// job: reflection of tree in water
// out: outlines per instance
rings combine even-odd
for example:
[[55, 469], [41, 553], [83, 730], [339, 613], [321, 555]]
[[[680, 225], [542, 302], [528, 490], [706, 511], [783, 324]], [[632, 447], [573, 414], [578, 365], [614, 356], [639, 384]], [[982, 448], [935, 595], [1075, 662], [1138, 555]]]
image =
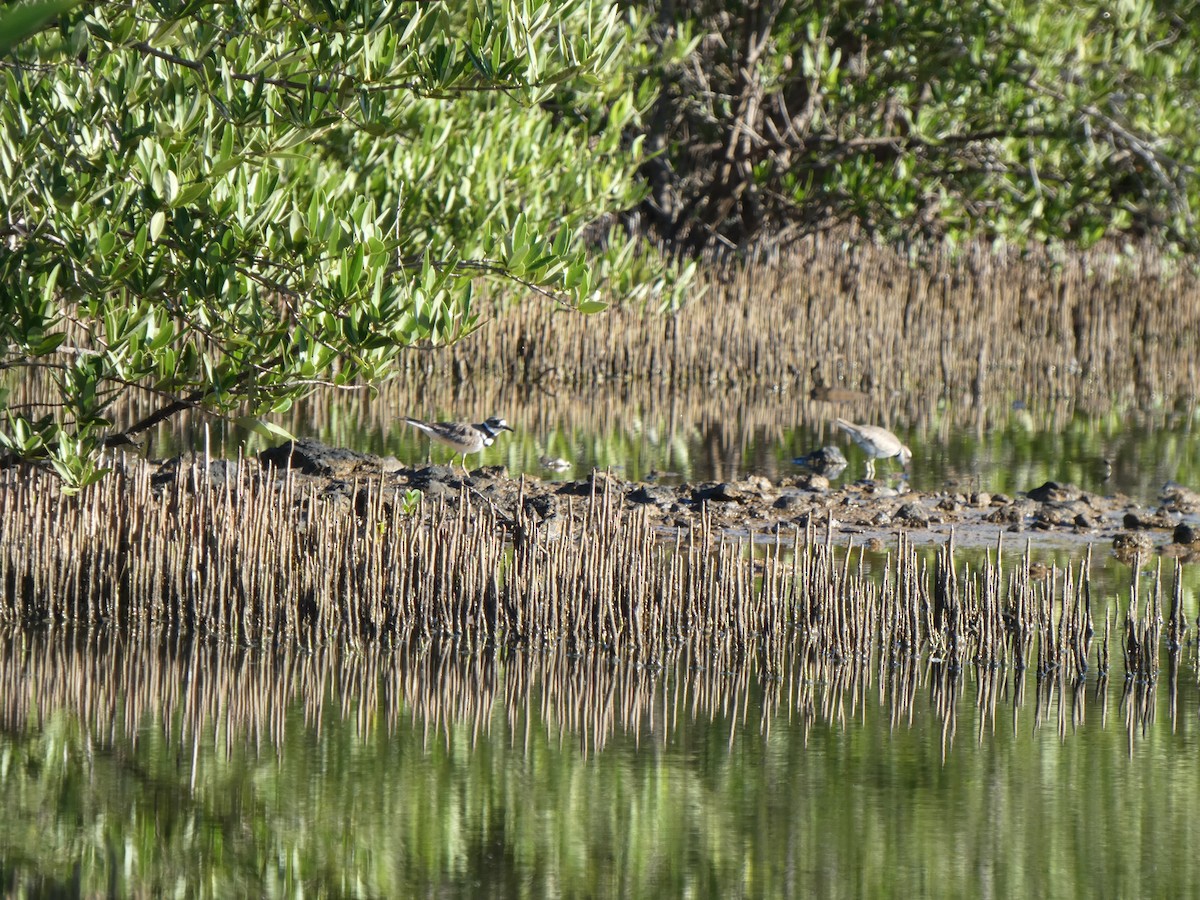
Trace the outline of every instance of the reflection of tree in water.
[[[1015, 671], [1006, 665], [973, 663], [962, 669], [943, 659], [905, 653], [837, 658], [797, 643], [781, 668], [765, 671], [754, 657], [736, 670], [708, 664], [685, 652], [663, 665], [627, 664], [602, 651], [580, 654], [549, 651], [465, 652], [453, 643], [346, 651], [330, 646], [254, 649], [223, 643], [184, 639], [157, 628], [124, 637], [107, 630], [4, 635], [0, 643], [0, 677], [13, 688], [0, 701], [3, 728], [17, 731], [70, 714], [99, 742], [145, 740], [147, 723], [158, 723], [163, 739], [182, 749], [217, 737], [230, 753], [235, 744], [264, 742], [282, 753], [289, 728], [320, 729], [351, 722], [358, 740], [368, 742], [406, 725], [422, 731], [427, 748], [467, 732], [473, 744], [503, 722], [505, 731], [527, 744], [534, 726], [556, 744], [574, 744], [583, 755], [602, 752], [614, 737], [667, 744], [688, 721], [727, 722], [730, 745], [743, 730], [768, 736], [781, 718], [801, 727], [806, 741], [814, 728], [855, 729], [881, 716], [891, 731], [908, 729], [931, 713], [940, 724], [943, 756], [952, 748], [962, 710], [971, 707], [979, 744], [996, 730], [1001, 711], [1007, 706], [1014, 731], [1027, 714], [1034, 730], [1052, 726], [1063, 740], [1085, 727], [1088, 686], [1101, 708], [1100, 728], [1107, 721], [1109, 677]], [[1158, 700], [1157, 677], [1125, 675], [1119, 700], [1131, 741], [1150, 732]], [[1171, 652], [1167, 700], [1173, 729], [1177, 712], [1179, 651]], [[965, 707], [968, 686], [974, 702]]]
[[[960, 478], [1040, 465], [1040, 471], [1010, 479], [1003, 489], [1027, 489], [1051, 476], [1101, 489], [1105, 459], [1112, 461], [1114, 490], [1157, 489], [1165, 478], [1200, 480], [1186, 429], [1195, 405], [1192, 377], [1198, 289], [1185, 267], [1171, 273], [1150, 255], [1122, 263], [1099, 252], [1065, 262], [984, 256], [936, 257], [913, 269], [907, 259], [881, 248], [861, 248], [847, 258], [841, 238], [812, 238], [784, 265], [709, 272], [710, 289], [670, 319], [619, 305], [600, 317], [566, 316], [537, 298], [489, 316], [478, 333], [437, 355], [421, 353], [380, 392], [327, 390], [297, 404], [279, 423], [293, 432], [369, 452], [405, 454], [412, 450], [399, 421], [404, 414], [459, 419], [503, 413], [525, 437], [502, 457], [515, 470], [539, 472], [539, 456], [563, 456], [578, 466], [624, 466], [633, 478], [664, 469], [692, 477], [728, 478], [749, 472], [786, 475], [790, 458], [829, 442], [834, 417], [885, 425], [905, 437], [920, 464], [924, 445], [951, 456]], [[243, 441], [261, 448], [262, 438], [188, 412], [170, 429], [159, 429], [151, 451], [161, 456], [204, 446], [206, 424], [214, 428], [214, 445], [232, 456]], [[35, 376], [13, 385], [13, 405], [48, 402]], [[526, 334], [550, 334], [535, 361], [525, 358]], [[127, 420], [145, 411], [113, 409], [113, 419]], [[1045, 474], [1049, 460], [1063, 460], [1064, 473]]]

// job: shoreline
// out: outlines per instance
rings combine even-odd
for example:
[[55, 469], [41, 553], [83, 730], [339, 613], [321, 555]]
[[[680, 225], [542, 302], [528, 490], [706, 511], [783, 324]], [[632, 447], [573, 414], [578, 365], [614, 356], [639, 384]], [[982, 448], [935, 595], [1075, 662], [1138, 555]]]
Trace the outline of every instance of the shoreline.
[[[757, 474], [735, 481], [709, 481], [666, 484], [651, 480], [631, 481], [597, 470], [575, 481], [547, 481], [528, 474], [510, 478], [503, 466], [487, 466], [465, 472], [454, 465], [407, 466], [394, 459], [329, 446], [314, 440], [302, 439], [265, 450], [249, 463], [291, 473], [326, 497], [344, 497], [348, 504], [353, 487], [374, 479], [392, 498], [418, 489], [427, 502], [442, 499], [456, 505], [460, 494], [494, 505], [502, 517], [513, 518], [520, 507], [544, 522], [570, 518], [569, 505], [597, 497], [619, 502], [625, 514], [644, 513], [647, 523], [667, 538], [703, 526], [732, 537], [768, 541], [813, 527], [839, 544], [887, 543], [900, 530], [914, 543], [944, 543], [953, 534], [956, 547], [994, 547], [1000, 537], [1032, 540], [1035, 544], [1082, 548], [1095, 543], [1128, 543], [1128, 535], [1141, 535], [1158, 548], [1175, 547], [1171, 554], [1189, 558], [1200, 546], [1177, 538], [1200, 537], [1200, 523], [1193, 536], [1182, 530], [1200, 522], [1200, 493], [1175, 484], [1163, 490], [1156, 509], [1148, 511], [1123, 494], [1101, 495], [1067, 484], [1047, 482], [1016, 494], [910, 489], [905, 481], [862, 480], [836, 487], [816, 470], [772, 480]], [[223, 469], [229, 462], [210, 462], [210, 473]], [[158, 472], [166, 472], [177, 463], [158, 462]]]
[[[676, 485], [622, 482], [606, 472], [568, 483], [507, 476], [503, 468], [405, 467], [399, 462], [303, 439], [239, 460], [124, 460], [99, 484], [76, 496], [65, 495], [55, 475], [38, 470], [0, 472], [0, 590], [0, 625], [31, 627], [46, 623], [143, 628], [160, 626], [238, 643], [312, 645], [333, 641], [356, 645], [452, 637], [472, 649], [497, 641], [524, 647], [560, 645], [569, 652], [604, 651], [655, 662], [683, 647], [733, 663], [754, 652], [775, 667], [800, 633], [834, 649], [853, 637], [835, 629], [842, 605], [915, 631], [899, 643], [911, 650], [951, 637], [963, 623], [929, 611], [963, 604], [988, 591], [976, 638], [961, 644], [956, 665], [1007, 654], [1007, 630], [984, 626], [1015, 602], [1036, 631], [1047, 603], [1077, 610], [1081, 635], [1090, 626], [1087, 575], [1096, 545], [1133, 567], [1134, 584], [1156, 551], [1180, 564], [1198, 559], [1200, 494], [1176, 486], [1151, 513], [1127, 502], [1048, 482], [1018, 496], [904, 491], [864, 481], [834, 490], [821, 474]], [[1065, 563], [1033, 558], [1046, 547], [1083, 551]], [[957, 550], [988, 549], [987, 558], [957, 570]], [[1001, 566], [1001, 554], [1020, 561], [1011, 582]], [[1033, 586], [1056, 568], [1066, 576]]]

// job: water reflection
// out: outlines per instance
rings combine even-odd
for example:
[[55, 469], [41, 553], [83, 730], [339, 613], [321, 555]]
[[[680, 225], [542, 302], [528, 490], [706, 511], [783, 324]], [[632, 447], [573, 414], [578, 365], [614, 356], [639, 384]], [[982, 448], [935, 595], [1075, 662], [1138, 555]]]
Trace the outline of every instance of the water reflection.
[[325, 892], [382, 895], [528, 895], [859, 896], [883, 892], [1020, 895], [1184, 895], [1200, 873], [1192, 848], [1198, 726], [1194, 649], [1170, 657], [1165, 681], [1093, 678], [1070, 682], [988, 667], [961, 670], [909, 657], [897, 662], [811, 659], [771, 678], [755, 670], [715, 671], [682, 657], [663, 670], [553, 654], [467, 655], [426, 646], [389, 652], [261, 651], [186, 641], [149, 631], [124, 638], [102, 632], [5, 635], [0, 642], [0, 785], [0, 871], [6, 891], [157, 894], [189, 885], [199, 894]]
[[[1012, 493], [1055, 479], [1101, 494], [1124, 493], [1143, 503], [1152, 504], [1166, 481], [1200, 485], [1200, 447], [1194, 439], [1195, 410], [1188, 406], [1152, 410], [1122, 409], [1084, 412], [1066, 402], [1029, 407], [1002, 397], [980, 406], [951, 406], [936, 398], [870, 398], [846, 405], [813, 400], [803, 391], [756, 389], [672, 390], [651, 386], [598, 385], [584, 396], [571, 392], [552, 393], [507, 385], [460, 386], [450, 389], [408, 382], [388, 386], [378, 396], [361, 392], [318, 395], [296, 406], [280, 423], [295, 434], [416, 464], [429, 460], [431, 449], [399, 419], [407, 413], [446, 419], [503, 414], [518, 431], [482, 455], [483, 464], [506, 464], [513, 474], [528, 473], [547, 479], [580, 479], [594, 467], [609, 469], [630, 480], [732, 480], [754, 473], [776, 480], [799, 471], [793, 459], [827, 445], [838, 446], [850, 461], [840, 481], [862, 478], [865, 457], [831, 424], [836, 416], [887, 425], [914, 450], [910, 483], [924, 491], [947, 487]], [[176, 430], [159, 429], [151, 453], [164, 455], [210, 445], [214, 452], [232, 455], [242, 443], [252, 451], [263, 448], [262, 438], [219, 423], [184, 417]], [[433, 460], [446, 462], [450, 455], [434, 449]], [[567, 462], [565, 470], [546, 465], [555, 459]], [[881, 462], [880, 473], [897, 469]]]

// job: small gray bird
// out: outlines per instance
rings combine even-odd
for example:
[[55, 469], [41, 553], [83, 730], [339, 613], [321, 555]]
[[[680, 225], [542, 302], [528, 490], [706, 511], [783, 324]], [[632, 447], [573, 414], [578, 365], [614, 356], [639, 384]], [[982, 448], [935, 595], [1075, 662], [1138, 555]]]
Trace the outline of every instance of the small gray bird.
[[404, 421], [423, 432], [435, 440], [454, 448], [455, 452], [462, 455], [462, 465], [466, 472], [465, 459], [466, 455], [481, 452], [493, 443], [496, 437], [503, 431], [514, 431], [503, 418], [492, 416], [482, 423], [470, 424], [447, 422], [427, 422], [404, 416]]
[[838, 428], [846, 432], [867, 456], [866, 477], [871, 479], [875, 478], [875, 460], [899, 457], [902, 466], [907, 468], [912, 456], [911, 450], [893, 433], [882, 427], [870, 425], [857, 425], [838, 417], [835, 422]]

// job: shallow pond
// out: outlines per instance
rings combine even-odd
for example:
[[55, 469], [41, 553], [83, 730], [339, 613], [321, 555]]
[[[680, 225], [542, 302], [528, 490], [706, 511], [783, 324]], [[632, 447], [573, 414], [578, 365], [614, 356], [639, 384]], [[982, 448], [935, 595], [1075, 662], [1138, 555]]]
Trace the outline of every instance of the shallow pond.
[[[906, 674], [881, 665], [765, 679], [753, 670], [713, 671], [686, 659], [661, 671], [614, 661], [511, 654], [502, 659], [434, 652], [249, 651], [164, 640], [152, 634], [80, 636], [61, 633], [0, 636], [0, 893], [30, 894], [481, 896], [1187, 896], [1199, 882], [1200, 794], [1200, 698], [1194, 641], [1148, 685], [1123, 680], [1118, 637], [1107, 683], [1092, 669], [1082, 686], [968, 669], [952, 680], [926, 660]], [[416, 464], [450, 457], [397, 419], [402, 413], [449, 419], [503, 413], [516, 428], [480, 460], [554, 480], [583, 477], [594, 465], [632, 479], [730, 480], [754, 473], [777, 479], [799, 471], [792, 458], [833, 442], [851, 462], [842, 480], [861, 476], [863, 455], [830, 425], [834, 416], [888, 424], [914, 449], [913, 486], [1014, 493], [1053, 479], [1152, 505], [1164, 481], [1200, 486], [1195, 412], [1190, 407], [1085, 415], [1069, 408], [1032, 410], [1008, 402], [980, 412], [865, 404], [841, 408], [782, 391], [666, 398], [599, 389], [590, 398], [494, 393], [454, 401], [390, 396], [297, 406], [281, 423], [295, 434]], [[155, 438], [154, 456], [208, 444], [214, 454], [262, 449], [261, 438], [196, 424]], [[1101, 610], [1129, 586], [1105, 550], [1097, 555], [1094, 587]], [[1081, 549], [1044, 548], [1033, 555], [1061, 565], [1076, 560]], [[1187, 618], [1196, 622], [1195, 573], [1185, 566]], [[547, 457], [567, 460], [565, 472], [545, 468]]]
[[[684, 393], [600, 385], [586, 397], [502, 389], [444, 397], [391, 388], [375, 398], [360, 393], [313, 397], [276, 420], [294, 434], [373, 454], [392, 455], [408, 465], [451, 461], [450, 449], [436, 445], [402, 421], [402, 416], [477, 421], [495, 413], [505, 416], [516, 430], [467, 464], [507, 465], [511, 473], [561, 480], [583, 478], [594, 468], [611, 470], [626, 480], [700, 481], [733, 480], [753, 474], [777, 480], [801, 472], [794, 459], [822, 446], [837, 445], [850, 462], [834, 484], [863, 477], [863, 453], [832, 424], [835, 417], [889, 426], [913, 449], [910, 483], [919, 490], [957, 489], [1015, 493], [1055, 479], [1101, 494], [1124, 493], [1143, 505], [1153, 505], [1166, 481], [1200, 488], [1200, 410], [1185, 402], [1150, 410], [1116, 409], [1089, 415], [1066, 403], [1030, 408], [1020, 401], [1007, 400], [980, 407], [927, 402], [906, 407], [872, 399], [843, 405], [813, 400], [801, 391], [726, 389]], [[261, 450], [269, 442], [234, 426], [195, 420], [171, 432], [159, 431], [151, 450], [157, 457], [207, 445], [216, 456]], [[896, 459], [878, 463], [877, 475], [894, 479], [901, 471]], [[561, 460], [562, 469], [546, 465]]]
[[475, 896], [1057, 896], [1188, 896], [1200, 878], [1197, 855], [1200, 733], [1194, 650], [1186, 650], [1175, 693], [1165, 666], [1159, 683], [1124, 696], [1121, 676], [1077, 688], [970, 671], [953, 681], [927, 664], [910, 673], [871, 668], [844, 679], [761, 681], [751, 673], [720, 673], [684, 665], [652, 672], [608, 661], [512, 655], [503, 661], [428, 651], [412, 654], [258, 653], [142, 638], [59, 635], [0, 639], [0, 668], [8, 685], [0, 710], [0, 889], [7, 894]]

